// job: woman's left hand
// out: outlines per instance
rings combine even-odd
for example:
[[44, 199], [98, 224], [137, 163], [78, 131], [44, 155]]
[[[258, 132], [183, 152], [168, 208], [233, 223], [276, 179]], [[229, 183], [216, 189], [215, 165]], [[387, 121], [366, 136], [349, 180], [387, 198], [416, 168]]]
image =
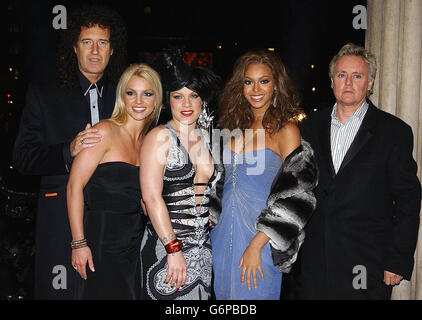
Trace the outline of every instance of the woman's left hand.
[[242, 268], [241, 273], [241, 282], [243, 286], [245, 278], [246, 276], [246, 281], [248, 289], [251, 290], [251, 272], [252, 274], [254, 288], [257, 288], [257, 269], [259, 272], [263, 281], [264, 275], [261, 266], [261, 247], [254, 245], [251, 243], [244, 252], [241, 258], [238, 268]]

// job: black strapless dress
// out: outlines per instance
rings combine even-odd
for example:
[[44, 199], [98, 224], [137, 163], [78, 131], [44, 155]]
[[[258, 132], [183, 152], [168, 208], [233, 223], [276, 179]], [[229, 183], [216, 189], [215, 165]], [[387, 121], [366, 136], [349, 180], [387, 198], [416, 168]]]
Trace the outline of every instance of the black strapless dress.
[[87, 280], [81, 279], [80, 295], [82, 299], [122, 299], [131, 300], [140, 298], [141, 269], [140, 262], [140, 245], [145, 226], [143, 211], [140, 205], [141, 195], [139, 176], [139, 167], [123, 162], [105, 162], [98, 166], [85, 188], [84, 192], [85, 202], [85, 210], [84, 221], [85, 235], [92, 253], [95, 272], [91, 272], [87, 266]]

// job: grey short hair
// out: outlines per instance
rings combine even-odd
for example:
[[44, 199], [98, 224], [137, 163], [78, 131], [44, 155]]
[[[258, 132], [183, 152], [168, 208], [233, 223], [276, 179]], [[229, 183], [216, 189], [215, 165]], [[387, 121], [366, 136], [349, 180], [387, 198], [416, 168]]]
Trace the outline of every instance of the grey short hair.
[[[344, 56], [358, 56], [362, 58], [369, 66], [369, 77], [368, 81], [374, 81], [376, 76], [377, 66], [376, 60], [375, 56], [363, 47], [352, 43], [348, 43], [343, 46], [340, 50], [332, 59], [329, 65], [329, 77], [332, 78], [334, 71], [335, 66], [339, 59]], [[368, 98], [373, 92], [373, 87], [366, 93]]]
[[377, 68], [376, 60], [375, 56], [363, 47], [357, 45], [352, 43], [348, 43], [342, 47], [335, 57], [334, 56], [329, 65], [329, 77], [332, 78], [335, 66], [337, 62], [341, 57], [346, 56], [360, 56], [369, 66], [369, 80], [375, 80]]

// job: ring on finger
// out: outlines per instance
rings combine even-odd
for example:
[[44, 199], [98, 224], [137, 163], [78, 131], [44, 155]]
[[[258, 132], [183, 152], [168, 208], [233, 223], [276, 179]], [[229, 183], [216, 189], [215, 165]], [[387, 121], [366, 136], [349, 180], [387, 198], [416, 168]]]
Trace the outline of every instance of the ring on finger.
[[73, 269], [74, 267], [75, 271], [78, 267], [75, 265], [73, 265]]
[[81, 142], [81, 144], [84, 144], [84, 139], [82, 139]]

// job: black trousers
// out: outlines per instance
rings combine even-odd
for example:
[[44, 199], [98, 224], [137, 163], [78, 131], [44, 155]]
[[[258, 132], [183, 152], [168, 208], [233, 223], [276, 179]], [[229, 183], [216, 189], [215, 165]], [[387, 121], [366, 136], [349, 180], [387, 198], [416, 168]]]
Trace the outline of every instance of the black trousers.
[[66, 201], [66, 186], [47, 186], [40, 189], [36, 222], [35, 249], [35, 268], [34, 299], [70, 300], [77, 299], [78, 295], [75, 289], [75, 283], [78, 275], [71, 265], [71, 249], [70, 245], [71, 237], [70, 225], [69, 225]]

